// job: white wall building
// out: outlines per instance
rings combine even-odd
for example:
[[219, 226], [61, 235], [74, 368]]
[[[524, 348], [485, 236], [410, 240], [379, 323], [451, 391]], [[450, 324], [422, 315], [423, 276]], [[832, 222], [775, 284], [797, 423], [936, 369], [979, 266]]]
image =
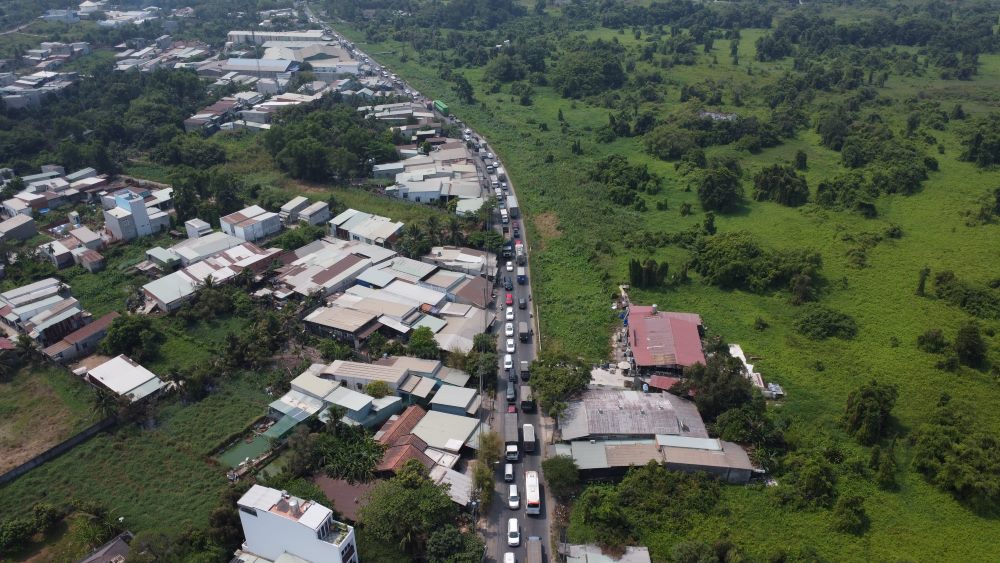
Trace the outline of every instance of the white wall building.
[[330, 509], [318, 503], [293, 497], [281, 491], [255, 484], [238, 501], [239, 513], [246, 540], [236, 554], [238, 561], [258, 561], [262, 559], [273, 562], [279, 559], [291, 561], [306, 561], [312, 563], [355, 563], [359, 561], [355, 539], [354, 528], [333, 519], [333, 514]]
[[281, 223], [279, 214], [267, 211], [259, 206], [253, 205], [242, 210], [220, 218], [220, 225], [223, 232], [249, 242], [253, 242], [274, 234], [281, 230]]
[[116, 240], [128, 241], [139, 237], [150, 236], [169, 229], [170, 221], [168, 214], [155, 208], [148, 210], [144, 198], [133, 192], [125, 191], [114, 196], [115, 207], [104, 211], [105, 226]]

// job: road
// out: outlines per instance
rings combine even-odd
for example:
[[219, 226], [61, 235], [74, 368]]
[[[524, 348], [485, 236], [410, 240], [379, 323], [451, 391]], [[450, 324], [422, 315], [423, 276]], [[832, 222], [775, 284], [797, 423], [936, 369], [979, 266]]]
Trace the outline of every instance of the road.
[[[551, 455], [549, 431], [542, 426], [542, 417], [537, 411], [529, 413], [521, 412], [518, 399], [514, 404], [519, 412], [519, 425], [531, 424], [535, 427], [538, 444], [535, 453], [527, 454], [522, 451], [520, 458], [515, 464], [515, 479], [522, 501], [517, 511], [507, 508], [508, 484], [503, 479], [503, 460], [497, 470], [495, 493], [489, 514], [484, 516], [487, 549], [486, 561], [502, 562], [504, 553], [514, 552], [518, 561], [525, 561], [524, 540], [535, 535], [541, 539], [546, 560], [555, 561], [550, 546], [551, 498], [547, 493], [541, 469], [541, 459]], [[500, 365], [496, 384], [497, 400], [493, 401], [493, 411], [487, 414], [493, 427], [505, 440], [503, 422], [509, 404], [505, 400], [508, 373], [503, 367], [506, 346], [505, 323], [513, 322], [515, 350], [513, 354], [513, 372], [517, 374], [521, 361], [532, 362], [536, 357], [538, 348], [536, 338], [537, 328], [532, 297], [529, 248], [522, 218], [512, 218], [505, 233], [497, 211], [494, 219], [497, 232], [504, 232], [505, 239], [513, 241], [511, 234], [516, 223], [520, 228], [519, 239], [523, 242], [527, 259], [525, 267], [528, 271], [526, 284], [517, 283], [517, 264], [514, 258], [513, 271], [506, 271], [506, 259], [502, 258], [495, 305], [498, 320], [495, 324]], [[537, 471], [540, 477], [543, 502], [542, 515], [527, 517], [524, 508], [524, 476], [526, 471]], [[519, 547], [509, 547], [506, 540], [507, 520], [512, 517], [518, 518], [522, 541]], [[489, 141], [474, 131], [467, 130], [472, 140], [483, 145], [481, 153], [489, 153], [494, 150]], [[532, 334], [527, 342], [520, 342], [517, 335], [517, 326], [520, 321], [528, 323]], [[335, 38], [342, 39], [329, 24], [324, 24], [306, 3], [305, 10], [310, 22], [323, 25], [332, 30]], [[355, 46], [356, 58], [367, 57], [373, 65], [389, 70], [369, 54], [363, 52]], [[513, 321], [505, 320], [507, 293], [511, 294]], [[489, 178], [483, 158], [475, 161], [484, 182]], [[397, 82], [397, 89], [410, 94], [418, 91], [402, 82]], [[506, 195], [515, 193], [514, 185], [508, 176]], [[502, 281], [507, 276], [513, 282], [510, 290], [505, 290]], [[440, 116], [442, 120], [455, 120], [455, 116]], [[522, 298], [525, 302], [525, 309], [517, 306]], [[518, 379], [515, 385], [529, 384]], [[493, 158], [494, 162], [500, 164], [499, 158]], [[429, 102], [421, 97], [416, 101]], [[493, 193], [492, 186], [487, 191]]]

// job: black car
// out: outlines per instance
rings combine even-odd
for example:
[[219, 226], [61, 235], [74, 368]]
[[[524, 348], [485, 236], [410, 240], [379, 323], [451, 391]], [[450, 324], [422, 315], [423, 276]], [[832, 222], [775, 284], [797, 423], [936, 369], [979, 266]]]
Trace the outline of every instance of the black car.
[[505, 289], [509, 291], [513, 290], [513, 284], [510, 277], [504, 277], [503, 284]]
[[527, 301], [523, 298], [519, 298], [518, 303], [519, 310], [520, 309], [526, 309], [527, 305]]
[[520, 233], [519, 228], [515, 227], [514, 227], [512, 233], [513, 231], [513, 235], [515, 238], [520, 237]]

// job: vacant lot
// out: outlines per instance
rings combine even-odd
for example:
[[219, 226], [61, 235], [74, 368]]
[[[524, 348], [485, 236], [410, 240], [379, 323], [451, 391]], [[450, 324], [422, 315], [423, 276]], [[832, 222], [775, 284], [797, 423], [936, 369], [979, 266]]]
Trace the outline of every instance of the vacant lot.
[[50, 366], [21, 368], [9, 382], [0, 383], [0, 474], [19, 465], [97, 421], [98, 417], [93, 410], [93, 393], [90, 386], [61, 369]]

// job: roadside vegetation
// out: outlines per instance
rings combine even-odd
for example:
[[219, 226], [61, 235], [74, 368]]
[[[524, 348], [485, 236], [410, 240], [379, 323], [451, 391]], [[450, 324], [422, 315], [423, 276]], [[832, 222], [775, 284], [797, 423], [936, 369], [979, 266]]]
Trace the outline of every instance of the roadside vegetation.
[[[1000, 57], [989, 25], [998, 14], [987, 4], [896, 3], [882, 6], [580, 3], [565, 7], [511, 2], [409, 5], [404, 19], [380, 2], [323, 2], [334, 26], [429, 98], [443, 100], [501, 156], [525, 210], [542, 349], [545, 356], [604, 361], [617, 318], [608, 306], [619, 283], [630, 283], [632, 301], [701, 314], [712, 333], [749, 350], [758, 370], [789, 393], [780, 408], [724, 384], [706, 416], [721, 436], [749, 445], [755, 461], [776, 475], [779, 487], [721, 487], [713, 502], [699, 504], [683, 527], [618, 526], [626, 532], [603, 538], [608, 544], [632, 540], [650, 546], [656, 558], [694, 561], [735, 557], [787, 559], [969, 559], [996, 550], [981, 534], [997, 528], [995, 503], [989, 500], [997, 465], [987, 449], [972, 448], [959, 469], [930, 451], [994, 443], [1000, 429], [995, 382], [999, 357], [996, 272], [997, 204], [992, 92], [1000, 82]], [[564, 361], [555, 372], [532, 380], [543, 407], [553, 412], [578, 389]], [[577, 500], [568, 535], [572, 541], [597, 540], [606, 523], [589, 524], [580, 500], [597, 496], [587, 488]], [[954, 424], [935, 423], [942, 402], [974, 419], [960, 437]], [[764, 539], [782, 537], [783, 548]]]

